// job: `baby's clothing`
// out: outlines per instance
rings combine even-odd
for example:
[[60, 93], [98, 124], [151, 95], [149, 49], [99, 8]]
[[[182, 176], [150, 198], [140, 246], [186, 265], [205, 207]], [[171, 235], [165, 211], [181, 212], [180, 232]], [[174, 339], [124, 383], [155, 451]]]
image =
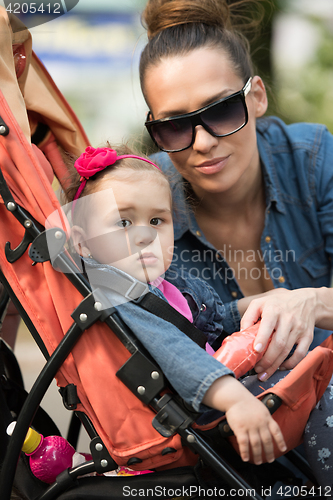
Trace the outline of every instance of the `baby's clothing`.
[[[144, 289], [143, 284], [126, 273], [108, 265], [102, 265], [91, 259], [83, 259], [87, 276], [96, 270], [103, 271], [101, 283], [95, 280], [92, 286], [93, 290], [98, 289], [102, 290], [108, 302], [104, 307], [115, 307], [119, 316], [134, 333], [142, 344], [153, 357], [160, 367], [168, 380], [181, 397], [197, 411], [206, 411], [211, 409], [202, 404], [203, 397], [214, 381], [225, 375], [234, 375], [232, 371], [203, 350], [173, 324], [145, 310], [133, 301], [127, 300], [114, 290], [114, 283], [122, 276], [131, 281], [133, 286], [137, 284]], [[174, 302], [181, 296], [182, 311], [185, 307], [184, 299], [188, 304], [187, 314], [191, 313], [193, 324], [207, 336], [207, 341], [211, 344], [223, 334], [223, 321], [225, 313], [224, 306], [214, 290], [204, 282], [193, 280], [187, 275], [173, 276], [173, 284], [168, 283], [168, 276], [173, 273], [173, 269], [169, 269], [165, 275], [165, 281], [161, 287]], [[167, 301], [160, 288], [149, 284], [146, 290]], [[178, 292], [174, 291], [173, 286], [177, 288]]]
[[[174, 285], [167, 281], [163, 279], [159, 279], [159, 283], [155, 285], [162, 293], [166, 299], [169, 304], [187, 319], [191, 322], [193, 322], [193, 317], [188, 302], [182, 294]], [[152, 285], [156, 284], [153, 281]]]

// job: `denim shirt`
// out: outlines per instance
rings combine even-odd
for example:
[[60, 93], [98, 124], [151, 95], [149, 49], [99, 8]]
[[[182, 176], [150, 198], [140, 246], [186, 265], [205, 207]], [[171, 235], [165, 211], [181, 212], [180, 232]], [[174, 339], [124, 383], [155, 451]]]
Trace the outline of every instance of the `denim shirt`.
[[[96, 298], [103, 303], [104, 309], [114, 305], [119, 316], [132, 331], [158, 364], [168, 380], [181, 397], [197, 411], [205, 411], [211, 409], [201, 403], [206, 392], [215, 380], [226, 375], [233, 375], [233, 372], [202, 349], [174, 325], [143, 309], [133, 301], [125, 300], [113, 290], [107, 288], [103, 279], [103, 284], [92, 283], [93, 290], [100, 289], [104, 294], [108, 302], [103, 301], [96, 290]], [[187, 299], [193, 315], [193, 324], [200, 329], [207, 335], [207, 340], [212, 343], [221, 334], [223, 329], [222, 324], [225, 313], [224, 307], [220, 299], [214, 290], [201, 280], [192, 280], [186, 273], [181, 277], [175, 277], [174, 269], [169, 269], [166, 274], [165, 279], [172, 275], [172, 283], [180, 290]], [[102, 265], [93, 260], [94, 259], [83, 259], [88, 277], [90, 269], [101, 269], [109, 276], [110, 282], [115, 279], [115, 275], [122, 275], [134, 282], [139, 282], [127, 274], [111, 266]], [[149, 290], [160, 298], [167, 300], [158, 288], [149, 286]]]
[[[331, 283], [333, 244], [333, 137], [323, 125], [303, 123], [287, 125], [274, 116], [257, 120], [257, 139], [266, 197], [265, 222], [261, 240], [261, 252], [268, 272], [275, 288], [280, 287], [291, 289], [306, 287], [329, 287]], [[172, 193], [175, 204], [178, 208], [174, 223], [175, 231], [175, 253], [174, 262], [180, 275], [185, 271], [190, 273], [193, 278], [200, 277], [213, 286], [225, 305], [226, 315], [223, 328], [229, 333], [239, 330], [240, 317], [236, 303], [243, 295], [237, 281], [222, 254], [224, 249], [217, 250], [204, 236], [204, 231], [199, 227], [192, 210], [185, 200], [183, 179], [174, 167], [166, 153], [156, 153], [152, 158], [171, 179]], [[322, 330], [321, 337], [325, 338], [329, 332]], [[320, 329], [316, 329], [316, 334], [320, 333]]]

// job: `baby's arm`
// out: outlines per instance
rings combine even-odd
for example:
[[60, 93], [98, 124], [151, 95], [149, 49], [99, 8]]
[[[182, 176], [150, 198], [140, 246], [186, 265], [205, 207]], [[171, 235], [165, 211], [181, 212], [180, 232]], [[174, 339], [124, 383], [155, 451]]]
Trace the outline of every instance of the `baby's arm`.
[[204, 404], [220, 411], [225, 412], [228, 423], [235, 435], [237, 440], [241, 457], [245, 461], [250, 460], [250, 448], [252, 449], [253, 457], [255, 464], [261, 464], [263, 460], [262, 453], [263, 448], [267, 462], [274, 462], [274, 458], [273, 438], [279, 448], [283, 453], [287, 448], [282, 433], [278, 424], [273, 419], [265, 405], [257, 399], [237, 380], [233, 376], [226, 375], [216, 380], [207, 391], [203, 399]]

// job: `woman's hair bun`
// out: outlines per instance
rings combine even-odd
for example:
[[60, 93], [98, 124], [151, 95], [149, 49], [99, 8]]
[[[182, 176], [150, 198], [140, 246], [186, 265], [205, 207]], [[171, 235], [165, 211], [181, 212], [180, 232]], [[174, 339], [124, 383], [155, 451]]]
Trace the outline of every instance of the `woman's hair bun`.
[[253, 31], [257, 31], [262, 22], [265, 17], [265, 7], [272, 6], [271, 0], [238, 0], [234, 1], [228, 0], [148, 0], [142, 15], [142, 20], [143, 26], [147, 29], [148, 39], [150, 40], [155, 37], [158, 33], [170, 27], [191, 23], [203, 24], [229, 30], [236, 30], [251, 37], [254, 35]]
[[174, 26], [191, 23], [201, 23], [214, 26], [219, 26], [227, 29], [231, 27], [230, 10], [226, 1], [222, 0], [148, 0], [146, 7], [142, 15], [142, 20], [143, 24], [147, 30], [148, 38], [151, 39], [163, 30]]

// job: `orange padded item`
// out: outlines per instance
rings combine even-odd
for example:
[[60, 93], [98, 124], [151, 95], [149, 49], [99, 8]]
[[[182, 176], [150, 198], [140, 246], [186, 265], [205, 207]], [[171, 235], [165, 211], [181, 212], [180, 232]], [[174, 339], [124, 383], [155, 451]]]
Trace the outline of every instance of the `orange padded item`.
[[214, 357], [229, 368], [235, 373], [235, 377], [239, 378], [244, 375], [256, 365], [263, 356], [267, 349], [270, 342], [270, 340], [263, 351], [259, 353], [253, 349], [254, 341], [259, 328], [260, 323], [256, 323], [256, 324], [242, 331], [234, 333], [224, 339], [220, 348], [214, 353], [213, 357]]

